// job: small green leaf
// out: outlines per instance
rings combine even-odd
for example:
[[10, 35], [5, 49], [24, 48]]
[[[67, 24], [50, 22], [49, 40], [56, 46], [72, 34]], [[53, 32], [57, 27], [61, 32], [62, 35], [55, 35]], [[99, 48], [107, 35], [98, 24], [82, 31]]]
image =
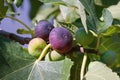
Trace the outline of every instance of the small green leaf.
[[24, 0], [14, 0], [14, 4], [18, 7], [20, 7], [22, 5], [23, 1]]
[[8, 7], [6, 6], [4, 6], [4, 0], [0, 0], [0, 18], [3, 18], [6, 14]]
[[17, 29], [17, 33], [20, 34], [29, 34], [34, 33], [34, 31], [30, 31], [23, 29]]
[[96, 61], [95, 61], [93, 62], [92, 62], [89, 64], [88, 71], [85, 75], [84, 79], [82, 80], [120, 80], [119, 76], [116, 74], [118, 73], [112, 72], [113, 71], [104, 64], [100, 62]]
[[116, 33], [120, 32], [120, 26], [116, 26], [118, 25], [114, 26], [115, 25], [112, 26], [111, 26], [103, 33], [101, 33], [105, 36], [111, 36]]

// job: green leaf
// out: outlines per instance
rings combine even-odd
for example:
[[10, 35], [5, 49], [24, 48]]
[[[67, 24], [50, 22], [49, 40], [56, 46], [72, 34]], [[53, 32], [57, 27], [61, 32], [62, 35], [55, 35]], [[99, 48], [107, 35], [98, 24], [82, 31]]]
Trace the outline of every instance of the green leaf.
[[1, 79], [2, 80], [57, 80], [55, 79], [60, 80], [69, 80], [70, 73], [70, 69], [72, 65], [72, 64], [71, 60], [66, 58], [65, 60], [53, 62], [47, 61], [49, 62], [45, 61], [37, 61], [37, 60], [33, 63], [23, 67], [9, 74]]
[[99, 26], [98, 24], [98, 31], [99, 33], [103, 32], [110, 27], [108, 26], [111, 26], [113, 21], [113, 19], [111, 14], [107, 9], [103, 9], [102, 14], [103, 18], [103, 22], [100, 22]]
[[33, 31], [34, 30], [30, 31], [23, 29], [17, 29], [17, 33], [20, 34], [30, 34], [35, 32]]
[[80, 1], [83, 5], [85, 9], [88, 14], [87, 19], [87, 24], [88, 22], [90, 26], [88, 26], [88, 27], [97, 33], [97, 26], [99, 22], [98, 18], [97, 17], [95, 9], [94, 2], [93, 0], [80, 0]]
[[[69, 59], [67, 58], [61, 61], [52, 62], [46, 61], [39, 61], [30, 56], [30, 55], [23, 50], [19, 44], [13, 41], [11, 41], [3, 37], [0, 37], [0, 54], [4, 57], [0, 57], [0, 80], [44, 80], [42, 79], [47, 80], [57, 80], [55, 79], [60, 80], [68, 80], [70, 76], [70, 70], [72, 66], [73, 62]], [[2, 60], [4, 61], [1, 61]], [[4, 63], [6, 64], [3, 64]]]
[[0, 0], [0, 18], [3, 18], [6, 14], [8, 7], [6, 6], [4, 6], [4, 0]]
[[[16, 71], [24, 67], [29, 65], [30, 64], [34, 62], [32, 61], [36, 60], [32, 57], [27, 53], [26, 53], [20, 45], [21, 44], [19, 44], [15, 42], [0, 36], [0, 57], [1, 55], [0, 60], [0, 79], [3, 80], [2, 78], [8, 75], [9, 74], [14, 73], [14, 71]], [[22, 80], [24, 80], [23, 78]]]
[[120, 66], [119, 62], [120, 64], [120, 57], [119, 59], [120, 55], [120, 38], [119, 34], [115, 34], [110, 37], [103, 37], [102, 39], [102, 43], [100, 44], [100, 48], [99, 49], [100, 53], [104, 53], [105, 51], [110, 50], [116, 53], [116, 58], [114, 64], [114, 66]]
[[120, 0], [113, 0], [115, 1], [111, 0], [107, 1], [109, 0], [94, 0], [95, 4], [99, 6], [106, 7], [108, 7], [112, 5], [116, 5], [119, 1]]
[[65, 4], [72, 7], [77, 8], [76, 10], [79, 15], [81, 18], [82, 23], [84, 28], [86, 32], [88, 32], [87, 28], [86, 19], [86, 15], [83, 4], [82, 5], [81, 1], [77, 0], [63, 0], [61, 1], [65, 2]]
[[110, 36], [116, 33], [120, 32], [120, 26], [114, 25], [112, 26], [111, 26], [103, 33], [101, 33], [105, 36]]
[[55, 12], [58, 12], [58, 6], [54, 6], [54, 8], [52, 4], [45, 4], [41, 6], [40, 9], [35, 17], [32, 22], [34, 23], [32, 24], [36, 24], [36, 22], [40, 22], [38, 21], [43, 20], [48, 19], [51, 14]]
[[75, 21], [75, 20], [79, 18], [79, 16], [78, 16], [75, 8], [73, 7], [69, 7], [61, 5], [60, 6], [60, 10], [62, 15], [64, 19], [67, 23], [71, 23]]
[[113, 71], [104, 64], [100, 62], [96, 61], [95, 61], [93, 62], [92, 62], [89, 64], [88, 71], [85, 75], [84, 80], [120, 80], [119, 76], [116, 74], [118, 73], [112, 72]]

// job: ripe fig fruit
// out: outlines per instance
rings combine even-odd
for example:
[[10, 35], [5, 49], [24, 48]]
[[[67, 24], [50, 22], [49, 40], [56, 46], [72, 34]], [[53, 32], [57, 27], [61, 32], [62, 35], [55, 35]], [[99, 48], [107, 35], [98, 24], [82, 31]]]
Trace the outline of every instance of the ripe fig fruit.
[[44, 20], [40, 21], [36, 26], [35, 29], [34, 33], [35, 31], [35, 37], [37, 37], [41, 38], [45, 40], [48, 40], [50, 31], [55, 27], [51, 24], [51, 23], [46, 20]]
[[45, 60], [48, 61], [57, 61], [65, 59], [65, 56], [61, 54], [54, 50], [50, 52], [45, 56]]
[[85, 28], [79, 28], [75, 34], [76, 42], [81, 45], [84, 46], [91, 44], [94, 39], [94, 37], [92, 33], [88, 31], [88, 33], [85, 33], [87, 32], [83, 29]]
[[100, 60], [104, 63], [108, 65], [109, 65], [113, 64], [116, 58], [116, 56], [115, 52], [111, 51], [107, 50], [109, 51], [104, 52], [101, 56], [101, 59]]
[[66, 29], [62, 27], [57, 28], [52, 29], [52, 32], [51, 30], [49, 37], [49, 41], [53, 49], [55, 49], [57, 52], [62, 53], [66, 53], [67, 52], [72, 48], [73, 38], [70, 32]]
[[37, 56], [38, 58], [40, 54], [47, 44], [46, 43], [42, 38], [34, 38], [29, 42], [28, 46], [28, 50], [29, 54], [37, 58]]

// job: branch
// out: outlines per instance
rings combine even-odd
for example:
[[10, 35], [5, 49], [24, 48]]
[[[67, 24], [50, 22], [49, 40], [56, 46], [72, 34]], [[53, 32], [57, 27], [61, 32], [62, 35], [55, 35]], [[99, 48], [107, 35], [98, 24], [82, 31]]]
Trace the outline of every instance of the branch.
[[68, 52], [77, 51], [81, 51], [79, 52], [84, 53], [97, 54], [98, 52], [98, 51], [94, 49], [88, 49], [84, 48], [81, 46], [75, 45], [77, 46], [73, 46], [71, 50]]
[[12, 33], [4, 31], [5, 30], [0, 30], [0, 35], [4, 36], [5, 37], [20, 43], [20, 44], [25, 45], [23, 44], [28, 44], [29, 42], [32, 38], [24, 37], [22, 37]]
[[[0, 30], [0, 35], [4, 36], [5, 37], [20, 43], [20, 44], [25, 45], [23, 44], [28, 44], [29, 42], [32, 38], [24, 37], [22, 37], [12, 33], [4, 31], [5, 30]], [[87, 52], [85, 53], [97, 54], [99, 52], [93, 49], [85, 49], [85, 47], [83, 52], [82, 48], [84, 47], [79, 46], [75, 46], [73, 47], [72, 48], [69, 52], [74, 51], [80, 51], [82, 53]]]

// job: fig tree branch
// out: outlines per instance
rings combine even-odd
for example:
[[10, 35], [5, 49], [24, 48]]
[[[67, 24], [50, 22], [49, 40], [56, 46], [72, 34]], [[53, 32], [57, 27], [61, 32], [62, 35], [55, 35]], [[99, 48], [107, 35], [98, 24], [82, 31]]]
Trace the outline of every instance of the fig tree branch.
[[[29, 42], [32, 38], [24, 37], [19, 36], [13, 33], [8, 32], [3, 30], [0, 30], [0, 35], [12, 40], [13, 40], [20, 43], [20, 44], [25, 45], [23, 44], [28, 44]], [[86, 49], [84, 48], [84, 52], [79, 48], [83, 48], [83, 47], [78, 46], [74, 46], [70, 51], [70, 52], [73, 51], [80, 51], [81, 53], [87, 52], [85, 53], [97, 54], [98, 51], [97, 51], [93, 49]]]
[[28, 44], [31, 39], [31, 38], [26, 37], [22, 37], [12, 33], [4, 31], [5, 30], [0, 30], [0, 35], [4, 36], [5, 37], [20, 43], [20, 44], [25, 45], [23, 44]]

